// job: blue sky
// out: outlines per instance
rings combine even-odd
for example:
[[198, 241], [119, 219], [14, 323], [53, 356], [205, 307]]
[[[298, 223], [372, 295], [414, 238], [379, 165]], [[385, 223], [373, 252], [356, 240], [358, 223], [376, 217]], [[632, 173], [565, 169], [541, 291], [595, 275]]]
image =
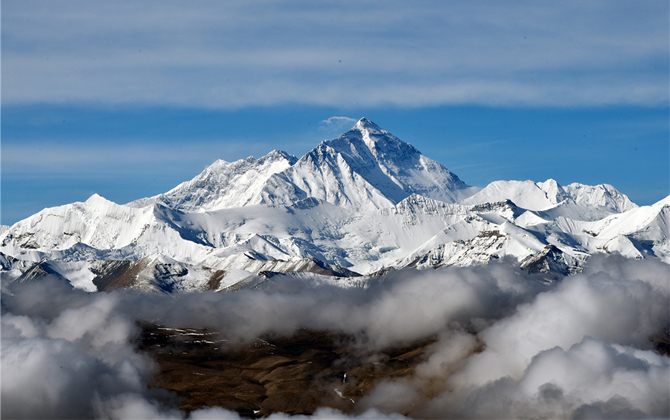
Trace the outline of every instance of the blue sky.
[[668, 2], [664, 0], [624, 1], [413, 1], [198, 1], [61, 1], [3, 0], [2, 5], [2, 224], [11, 224], [43, 208], [83, 200], [95, 192], [120, 203], [163, 192], [192, 177], [218, 158], [231, 161], [252, 155], [259, 157], [276, 148], [300, 156], [324, 139], [335, 137], [363, 115], [443, 164], [471, 186], [502, 179], [612, 184], [639, 204], [650, 204], [668, 195], [670, 187], [668, 44]]

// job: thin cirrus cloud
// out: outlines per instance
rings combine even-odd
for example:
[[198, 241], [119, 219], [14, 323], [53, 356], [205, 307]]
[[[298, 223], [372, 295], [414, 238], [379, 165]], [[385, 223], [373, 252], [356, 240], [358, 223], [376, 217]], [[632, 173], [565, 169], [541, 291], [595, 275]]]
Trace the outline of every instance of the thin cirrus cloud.
[[[234, 137], [203, 139], [196, 136], [192, 139], [160, 139], [142, 140], [138, 138], [125, 138], [120, 134], [116, 137], [101, 139], [94, 138], [75, 141], [51, 141], [47, 138], [30, 139], [19, 144], [15, 141], [7, 141], [2, 146], [2, 164], [3, 176], [10, 175], [24, 177], [38, 174], [39, 176], [80, 175], [82, 171], [108, 175], [123, 170], [146, 175], [152, 170], [175, 164], [171, 172], [186, 171], [200, 171], [213, 162], [213, 156], [232, 161], [249, 157], [262, 157], [277, 145], [271, 140], [249, 140], [242, 137]], [[286, 147], [295, 147], [296, 142], [288, 141]], [[203, 147], [211, 153], [202, 155]]]
[[124, 146], [68, 147], [43, 143], [38, 146], [26, 145], [11, 145], [3, 146], [3, 153], [5, 157], [3, 161], [4, 170], [9, 173], [23, 175], [28, 175], [37, 171], [53, 175], [77, 173], [78, 171], [95, 169], [99, 172], [116, 171], [121, 167], [125, 170], [133, 166], [160, 165], [195, 160], [199, 157], [196, 151], [191, 150], [187, 147], [164, 149], [147, 145]]
[[478, 3], [322, 2], [317, 6], [296, 2], [200, 2], [197, 6], [175, 2], [121, 2], [111, 6], [101, 2], [8, 1], [3, 6], [3, 104], [70, 103], [135, 104], [227, 109], [295, 103], [332, 106], [427, 106], [449, 104], [583, 106], [625, 104], [653, 106], [667, 103], [668, 5], [664, 2], [551, 2]]

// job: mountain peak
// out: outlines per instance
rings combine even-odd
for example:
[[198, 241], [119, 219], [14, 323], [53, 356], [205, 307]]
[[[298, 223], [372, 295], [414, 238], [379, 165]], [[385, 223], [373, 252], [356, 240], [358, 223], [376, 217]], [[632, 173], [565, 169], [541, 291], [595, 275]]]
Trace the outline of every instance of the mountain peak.
[[297, 161], [296, 157], [284, 151], [278, 149], [274, 149], [266, 155], [258, 160], [284, 160], [288, 161], [292, 165]]
[[333, 139], [323, 141], [322, 145], [330, 147], [350, 159], [359, 160], [364, 164], [375, 164], [380, 163], [379, 160], [393, 160], [404, 155], [413, 154], [419, 155], [421, 153], [410, 145], [402, 141], [377, 125], [369, 119], [363, 117], [350, 129], [338, 137]]
[[391, 134], [383, 129], [367, 118], [363, 117], [346, 133], [342, 134], [345, 135], [354, 132], [360, 134], [367, 144], [371, 141], [371, 135], [376, 137], [383, 136]]
[[[467, 187], [460, 179], [438, 163], [424, 156], [415, 147], [397, 138], [365, 117], [359, 120], [351, 129], [336, 138], [324, 141], [300, 160], [310, 161], [310, 171], [320, 167], [318, 175], [321, 179], [325, 167], [330, 168], [324, 172], [333, 173], [333, 179], [319, 181], [324, 185], [303, 185], [302, 180], [298, 179], [297, 185], [310, 194], [317, 193], [316, 197], [332, 203], [341, 203], [340, 199], [329, 199], [329, 193], [332, 197], [350, 197], [353, 207], [365, 207], [369, 204], [378, 208], [382, 204], [366, 197], [379, 195], [387, 205], [395, 204], [412, 194], [420, 194], [440, 201], [454, 202]], [[351, 185], [345, 186], [343, 180], [351, 181]], [[356, 190], [357, 199], [350, 196]], [[325, 187], [326, 195], [321, 194]]]
[[84, 202], [87, 204], [99, 204], [101, 203], [105, 204], [112, 203], [111, 201], [105, 198], [99, 194], [98, 193], [94, 193]]
[[365, 117], [363, 117], [355, 124], [354, 128], [363, 129], [372, 129], [378, 131], [383, 131], [380, 127], [370, 120]]

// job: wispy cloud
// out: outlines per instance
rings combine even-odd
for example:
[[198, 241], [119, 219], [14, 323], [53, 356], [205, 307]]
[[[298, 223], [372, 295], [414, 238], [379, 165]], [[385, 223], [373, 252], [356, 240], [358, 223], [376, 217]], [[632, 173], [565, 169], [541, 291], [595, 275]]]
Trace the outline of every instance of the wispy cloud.
[[319, 123], [321, 124], [328, 127], [335, 125], [346, 124], [355, 124], [357, 121], [357, 119], [348, 117], [340, 116], [333, 116], [325, 120], [323, 120]]
[[358, 120], [353, 118], [341, 116], [333, 116], [325, 120], [322, 120], [319, 124], [319, 129], [324, 132], [329, 133], [339, 133], [344, 131], [352, 127]]
[[30, 174], [38, 171], [42, 177], [46, 174], [55, 175], [76, 174], [80, 176], [84, 173], [94, 172], [99, 173], [115, 172], [121, 170], [127, 170], [135, 165], [145, 172], [147, 167], [178, 163], [183, 163], [199, 159], [198, 153], [186, 147], [180, 148], [173, 147], [164, 149], [153, 148], [149, 145], [129, 145], [80, 147], [65, 146], [54, 144], [43, 143], [36, 146], [32, 145], [11, 145], [3, 146], [3, 173], [14, 175]]
[[668, 41], [667, 2], [633, 2], [629, 1], [476, 3], [431, 2], [418, 5], [401, 2], [320, 2], [317, 7], [289, 1], [252, 3], [244, 2], [199, 2], [197, 8], [182, 2], [160, 2], [114, 2], [114, 7], [98, 2], [56, 2], [37, 1], [6, 2], [3, 6], [3, 104], [62, 103], [140, 104], [232, 109], [249, 106], [295, 103], [334, 106], [420, 106], [446, 104], [545, 105], [663, 104], [667, 102]]
[[[195, 142], [145, 143], [134, 144], [126, 142], [118, 142], [111, 144], [98, 144], [94, 142], [88, 145], [56, 144], [43, 141], [32, 144], [7, 144], [2, 147], [2, 167], [3, 175], [22, 176], [38, 173], [40, 176], [73, 174], [79, 176], [95, 173], [112, 173], [131, 170], [149, 176], [152, 172], [166, 166], [175, 165], [173, 169], [187, 172], [199, 169], [203, 169], [217, 158], [223, 158], [232, 161], [252, 155], [260, 158], [274, 148], [272, 143], [255, 142], [251, 147], [246, 141], [229, 139], [218, 144]], [[202, 147], [210, 150], [211, 154], [202, 154]]]

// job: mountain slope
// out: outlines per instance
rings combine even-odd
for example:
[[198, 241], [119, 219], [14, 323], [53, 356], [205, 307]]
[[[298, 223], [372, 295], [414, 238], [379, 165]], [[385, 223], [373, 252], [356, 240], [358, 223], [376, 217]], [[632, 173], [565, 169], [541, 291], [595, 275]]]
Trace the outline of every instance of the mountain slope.
[[[304, 156], [292, 167], [274, 177], [282, 178], [296, 186], [308, 196], [313, 197], [341, 206], [353, 208], [382, 208], [399, 202], [413, 194], [417, 194], [445, 202], [452, 203], [463, 197], [473, 194], [478, 189], [470, 188], [455, 175], [438, 163], [424, 156], [415, 148], [380, 128], [368, 119], [363, 118], [351, 129], [336, 139], [326, 140]], [[279, 198], [270, 203], [286, 203], [279, 194], [274, 195]]]
[[257, 193], [272, 175], [282, 171], [294, 164], [298, 160], [293, 156], [278, 150], [274, 150], [267, 155], [257, 160], [251, 157], [233, 162], [218, 160], [193, 179], [183, 183], [166, 193], [153, 197], [134, 201], [128, 204], [134, 207], [141, 207], [159, 202], [172, 209], [189, 212], [200, 212], [258, 204], [261, 200]]

